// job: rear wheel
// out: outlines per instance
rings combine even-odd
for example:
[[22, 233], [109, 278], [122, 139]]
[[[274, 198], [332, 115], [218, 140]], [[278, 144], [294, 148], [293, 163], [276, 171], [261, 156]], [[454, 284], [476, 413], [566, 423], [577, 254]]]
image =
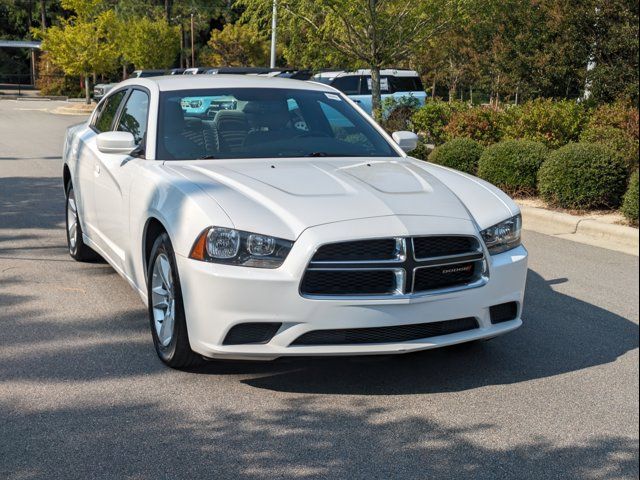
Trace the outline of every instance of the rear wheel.
[[173, 368], [186, 368], [195, 366], [203, 362], [203, 358], [191, 350], [189, 342], [179, 277], [176, 265], [174, 252], [169, 237], [165, 232], [158, 236], [153, 246], [148, 265], [147, 285], [148, 303], [151, 330], [155, 348], [158, 355], [164, 363]]
[[68, 248], [71, 257], [78, 261], [95, 261], [98, 257], [97, 253], [84, 243], [75, 194], [72, 184], [69, 182], [66, 193], [66, 229]]

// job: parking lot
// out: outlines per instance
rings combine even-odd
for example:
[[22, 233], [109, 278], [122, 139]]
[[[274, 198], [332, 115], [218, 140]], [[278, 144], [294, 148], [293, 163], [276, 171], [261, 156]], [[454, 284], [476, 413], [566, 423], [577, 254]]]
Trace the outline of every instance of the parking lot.
[[638, 258], [527, 231], [523, 240], [531, 255], [522, 329], [485, 343], [399, 356], [280, 360], [270, 363], [216, 362], [190, 373], [163, 367], [153, 350], [145, 307], [138, 296], [106, 263], [83, 264], [72, 261], [66, 250], [61, 154], [64, 129], [84, 117], [52, 115], [57, 102], [0, 100], [0, 478], [265, 478], [533, 478], [638, 478]]

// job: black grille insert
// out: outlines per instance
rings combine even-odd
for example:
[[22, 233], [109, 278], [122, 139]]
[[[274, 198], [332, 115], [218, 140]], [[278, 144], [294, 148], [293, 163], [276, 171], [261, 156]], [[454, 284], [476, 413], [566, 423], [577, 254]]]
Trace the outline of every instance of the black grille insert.
[[472, 237], [460, 236], [433, 236], [429, 237], [414, 237], [413, 241], [415, 257], [419, 259], [462, 254], [472, 252], [478, 250], [478, 243], [476, 239]]
[[308, 270], [305, 274], [301, 286], [301, 291], [304, 294], [315, 295], [368, 295], [391, 294], [396, 290], [396, 276], [393, 270]]
[[514, 320], [517, 316], [518, 310], [518, 306], [517, 302], [510, 302], [496, 305], [490, 307], [490, 317], [493, 324]]
[[468, 283], [472, 281], [476, 278], [476, 262], [463, 263], [441, 266], [420, 268], [415, 271], [413, 292], [418, 292], [449, 287]]
[[264, 344], [269, 342], [277, 332], [281, 325], [281, 323], [262, 322], [260, 323], [244, 323], [233, 326], [227, 334], [222, 345], [262, 344]]
[[478, 324], [475, 318], [468, 317], [459, 319], [427, 323], [381, 327], [322, 330], [317, 330], [305, 333], [296, 339], [291, 345], [340, 345], [394, 343], [416, 340], [466, 331], [478, 328]]
[[392, 238], [379, 239], [355, 241], [327, 244], [320, 247], [312, 259], [313, 262], [326, 261], [370, 261], [391, 260], [397, 257], [397, 251], [396, 240]]

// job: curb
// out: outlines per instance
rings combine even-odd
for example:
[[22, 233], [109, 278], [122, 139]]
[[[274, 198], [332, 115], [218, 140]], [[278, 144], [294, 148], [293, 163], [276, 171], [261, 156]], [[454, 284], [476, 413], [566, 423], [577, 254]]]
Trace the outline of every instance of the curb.
[[95, 107], [95, 105], [90, 105], [89, 108], [84, 108], [76, 106], [70, 107], [66, 106], [62, 106], [52, 110], [50, 112], [54, 114], [67, 115], [81, 115], [85, 116], [90, 115]]
[[613, 224], [599, 220], [597, 216], [577, 216], [562, 212], [551, 211], [543, 208], [519, 205], [522, 213], [524, 229], [573, 241], [638, 256], [639, 244], [639, 230], [629, 226]]

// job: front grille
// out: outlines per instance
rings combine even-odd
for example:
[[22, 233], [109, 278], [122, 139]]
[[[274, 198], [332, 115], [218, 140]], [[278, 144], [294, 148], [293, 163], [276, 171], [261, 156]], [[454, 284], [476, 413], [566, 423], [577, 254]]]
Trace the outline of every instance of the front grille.
[[395, 239], [391, 238], [378, 239], [355, 241], [335, 243], [324, 245], [319, 248], [314, 256], [312, 261], [316, 262], [323, 261], [365, 261], [388, 260], [396, 258], [398, 254], [397, 243]]
[[415, 273], [413, 291], [418, 292], [449, 287], [455, 285], [464, 284], [474, 280], [476, 264], [472, 262], [466, 262], [468, 263], [431, 267], [418, 268]]
[[292, 346], [309, 345], [344, 345], [394, 343], [422, 339], [466, 331], [478, 328], [478, 324], [475, 318], [468, 317], [459, 319], [427, 323], [381, 327], [321, 330], [317, 330], [305, 333], [299, 337], [291, 344]]
[[472, 237], [462, 236], [430, 236], [426, 237], [415, 237], [413, 241], [415, 256], [417, 259], [430, 258], [444, 256], [457, 255], [473, 251], [478, 249], [478, 243], [476, 239]]
[[422, 294], [435, 290], [465, 288], [484, 284], [484, 273], [485, 269], [484, 254], [479, 240], [471, 236], [444, 236], [400, 237], [342, 242], [323, 245], [315, 253], [303, 277], [300, 287], [300, 293], [305, 296], [388, 295]]
[[393, 293], [397, 289], [396, 280], [396, 276], [393, 270], [308, 270], [304, 277], [301, 288], [302, 292], [311, 295], [381, 295]]

